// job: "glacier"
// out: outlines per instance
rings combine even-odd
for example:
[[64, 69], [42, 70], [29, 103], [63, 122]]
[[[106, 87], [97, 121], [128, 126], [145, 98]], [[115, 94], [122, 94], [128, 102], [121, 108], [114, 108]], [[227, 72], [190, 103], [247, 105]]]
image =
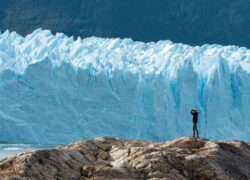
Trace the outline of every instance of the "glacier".
[[192, 132], [192, 123], [190, 111], [193, 107], [197, 107], [200, 113], [198, 127], [202, 137], [214, 139], [229, 139], [250, 140], [250, 50], [243, 47], [214, 45], [192, 46], [179, 43], [174, 43], [168, 40], [147, 43], [136, 42], [131, 39], [110, 39], [91, 37], [85, 39], [69, 37], [61, 33], [53, 34], [48, 30], [39, 29], [24, 37], [14, 32], [6, 31], [0, 34], [0, 141], [11, 143], [26, 143], [55, 144], [66, 143], [85, 138], [100, 136], [110, 136], [161, 141], [182, 136], [190, 136]]

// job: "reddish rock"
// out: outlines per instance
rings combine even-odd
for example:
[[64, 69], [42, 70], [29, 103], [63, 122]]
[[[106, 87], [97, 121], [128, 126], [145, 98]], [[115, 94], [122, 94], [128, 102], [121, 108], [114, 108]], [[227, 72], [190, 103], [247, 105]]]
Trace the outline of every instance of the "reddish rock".
[[163, 143], [157, 143], [146, 141], [109, 138], [105, 137], [82, 141], [55, 149], [34, 151], [32, 152], [21, 153], [15, 156], [0, 161], [0, 175], [1, 179], [16, 180], [24, 180], [29, 179], [33, 180], [46, 179], [55, 179], [59, 180], [64, 179], [70, 180], [85, 179], [165, 179], [174, 180], [197, 179], [201, 180], [218, 179], [224, 180], [225, 179], [245, 180], [250, 179], [250, 144], [238, 141], [224, 142], [214, 142], [206, 139], [186, 138], [181, 138]]

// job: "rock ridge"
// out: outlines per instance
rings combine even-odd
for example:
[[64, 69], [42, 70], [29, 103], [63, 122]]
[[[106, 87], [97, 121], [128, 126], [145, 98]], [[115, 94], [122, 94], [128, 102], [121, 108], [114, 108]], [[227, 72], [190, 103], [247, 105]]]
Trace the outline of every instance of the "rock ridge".
[[0, 161], [0, 175], [1, 179], [8, 180], [16, 179], [21, 180], [36, 179], [68, 179], [72, 180], [91, 179], [173, 179], [179, 180], [194, 179], [204, 180], [209, 179], [240, 179], [244, 180], [250, 179], [250, 143], [239, 141], [211, 141], [207, 139], [201, 139], [185, 137], [172, 140], [165, 142], [154, 142], [139, 140], [133, 140], [104, 137], [100, 137], [94, 139], [84, 140], [71, 144], [62, 146], [55, 149], [41, 150], [29, 152], [21, 153], [13, 157], [6, 158]]

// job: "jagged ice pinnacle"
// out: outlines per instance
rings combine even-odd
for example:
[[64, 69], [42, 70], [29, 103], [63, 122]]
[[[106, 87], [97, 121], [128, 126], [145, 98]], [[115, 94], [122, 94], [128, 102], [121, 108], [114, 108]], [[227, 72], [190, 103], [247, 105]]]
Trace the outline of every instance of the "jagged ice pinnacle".
[[14, 32], [7, 31], [0, 35], [0, 141], [15, 143], [65, 143], [85, 138], [100, 136], [109, 136], [146, 139], [160, 141], [181, 136], [189, 136], [192, 132], [192, 124], [190, 112], [191, 108], [197, 107], [200, 112], [199, 127], [201, 136], [216, 139], [233, 139], [250, 140], [250, 50], [242, 47], [213, 45], [193, 46], [173, 43], [169, 41], [160, 41], [156, 43], [135, 42], [130, 39], [108, 39], [93, 37], [75, 40], [60, 33], [53, 35], [50, 31], [38, 29], [25, 37], [21, 36]]

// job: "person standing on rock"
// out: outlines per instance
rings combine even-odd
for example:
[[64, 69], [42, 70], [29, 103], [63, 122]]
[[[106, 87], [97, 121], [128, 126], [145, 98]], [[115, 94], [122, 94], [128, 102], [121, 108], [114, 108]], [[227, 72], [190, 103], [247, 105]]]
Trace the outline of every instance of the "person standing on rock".
[[192, 108], [191, 113], [193, 116], [193, 136], [194, 138], [196, 133], [196, 137], [200, 138], [199, 137], [199, 133], [197, 128], [198, 116], [198, 110], [197, 109], [193, 109]]

